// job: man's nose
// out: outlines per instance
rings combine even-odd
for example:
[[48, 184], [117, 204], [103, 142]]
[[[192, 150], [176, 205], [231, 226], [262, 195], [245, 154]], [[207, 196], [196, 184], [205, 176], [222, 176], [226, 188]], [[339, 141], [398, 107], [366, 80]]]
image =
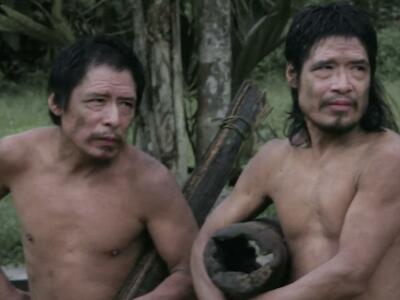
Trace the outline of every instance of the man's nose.
[[335, 76], [334, 77], [334, 81], [332, 87], [332, 89], [339, 93], [347, 93], [352, 90], [352, 86], [349, 73], [344, 70], [338, 70]]
[[118, 108], [119, 107], [115, 104], [109, 104], [105, 109], [104, 111], [103, 120], [104, 125], [112, 127], [118, 127], [120, 123], [120, 114]]

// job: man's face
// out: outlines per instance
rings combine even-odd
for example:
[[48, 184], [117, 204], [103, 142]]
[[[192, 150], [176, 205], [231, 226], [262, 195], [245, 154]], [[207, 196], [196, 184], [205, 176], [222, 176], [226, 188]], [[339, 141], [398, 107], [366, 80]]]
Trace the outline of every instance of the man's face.
[[89, 67], [87, 74], [79, 85], [72, 91], [67, 110], [61, 112], [61, 128], [64, 133], [80, 151], [96, 159], [111, 159], [117, 155], [125, 141], [126, 132], [130, 125], [135, 112], [136, 92], [135, 84], [131, 75], [128, 71], [118, 71], [106, 65]]
[[361, 118], [365, 112], [368, 105], [368, 98], [370, 82], [370, 67], [367, 54], [363, 46], [357, 38], [337, 37], [330, 37], [320, 41], [311, 49], [310, 54], [304, 64], [299, 77], [290, 74], [290, 65], [288, 68], [288, 75], [289, 83], [294, 87], [298, 89], [299, 106], [303, 113], [309, 129], [316, 128], [325, 132], [336, 133], [342, 133], [347, 132], [358, 126]]

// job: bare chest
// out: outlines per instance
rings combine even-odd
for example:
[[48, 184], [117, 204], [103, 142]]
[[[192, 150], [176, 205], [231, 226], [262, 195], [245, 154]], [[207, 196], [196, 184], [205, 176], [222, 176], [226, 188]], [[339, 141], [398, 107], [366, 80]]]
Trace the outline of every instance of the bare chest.
[[284, 167], [277, 175], [274, 181], [272, 197], [274, 199], [278, 215], [281, 221], [287, 237], [292, 239], [313, 238], [322, 238], [335, 240], [339, 237], [346, 213], [356, 192], [357, 172], [355, 167], [341, 162], [324, 165], [316, 165], [292, 164]]
[[130, 247], [142, 234], [144, 227], [140, 220], [140, 211], [135, 202], [141, 195], [135, 195], [134, 190], [126, 181], [111, 178], [107, 180], [87, 180], [76, 178], [65, 178], [54, 173], [43, 173], [32, 176], [23, 176], [15, 185], [12, 192], [16, 205], [18, 215], [22, 225], [24, 242], [26, 246], [39, 249], [43, 246], [64, 249], [69, 249], [73, 252], [77, 250], [88, 253], [120, 251]]

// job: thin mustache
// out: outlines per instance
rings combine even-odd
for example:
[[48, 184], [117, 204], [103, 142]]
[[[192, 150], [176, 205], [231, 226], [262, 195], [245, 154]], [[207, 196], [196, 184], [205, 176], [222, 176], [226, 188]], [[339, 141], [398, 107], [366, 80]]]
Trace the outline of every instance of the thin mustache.
[[349, 101], [349, 103], [352, 107], [356, 107], [357, 106], [357, 102], [354, 98], [347, 96], [342, 97], [344, 96], [338, 97], [339, 96], [334, 96], [322, 100], [321, 103], [320, 108], [331, 105], [333, 103], [338, 100], [344, 100]]

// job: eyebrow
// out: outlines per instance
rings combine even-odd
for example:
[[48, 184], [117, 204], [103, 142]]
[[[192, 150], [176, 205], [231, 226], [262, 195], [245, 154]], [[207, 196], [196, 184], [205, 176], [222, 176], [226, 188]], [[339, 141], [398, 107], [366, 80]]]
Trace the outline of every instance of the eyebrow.
[[[86, 93], [85, 97], [108, 97], [109, 95], [109, 93], [102, 93], [92, 92], [87, 94]], [[136, 98], [134, 97], [118, 97], [118, 99], [122, 100], [126, 100], [134, 102], [136, 101]]]
[[[325, 60], [320, 60], [314, 63], [311, 66], [310, 65], [311, 69], [316, 69], [320, 67], [325, 66], [336, 62], [335, 61], [334, 59], [327, 59]], [[367, 59], [357, 59], [355, 60], [351, 60], [350, 63], [354, 65], [361, 65], [368, 66], [370, 65]]]
[[106, 93], [102, 93], [90, 92], [88, 93], [84, 96], [89, 97], [105, 97], [109, 95]]
[[368, 61], [365, 59], [357, 59], [359, 60], [355, 60], [351, 61], [352, 64], [359, 65], [363, 65], [368, 66], [370, 65]]
[[335, 61], [332, 59], [328, 59], [324, 60], [319, 60], [314, 63], [311, 64], [311, 68], [313, 69], [323, 66], [334, 63]]

